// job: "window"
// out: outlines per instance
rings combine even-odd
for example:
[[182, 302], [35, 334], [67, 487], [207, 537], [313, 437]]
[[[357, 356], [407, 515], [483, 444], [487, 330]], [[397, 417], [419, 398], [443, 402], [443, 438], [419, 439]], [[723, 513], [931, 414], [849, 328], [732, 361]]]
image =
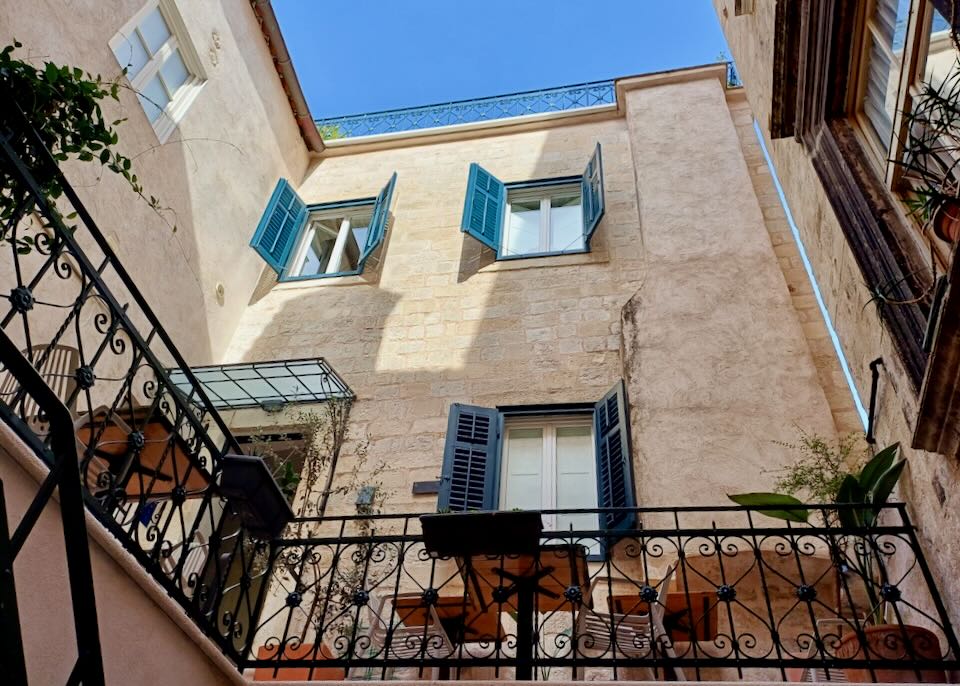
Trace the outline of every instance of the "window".
[[196, 96], [204, 81], [204, 74], [197, 55], [191, 44], [184, 24], [172, 0], [155, 0], [142, 9], [110, 42], [110, 46], [120, 65], [126, 69], [126, 75], [161, 143], [167, 139]]
[[[596, 483], [596, 462], [594, 448], [592, 415], [520, 418], [510, 417], [505, 418], [502, 446], [499, 509], [550, 510], [567, 510], [599, 507], [597, 490], [583, 488], [583, 483]], [[595, 530], [599, 525], [598, 515], [594, 514], [552, 514], [543, 516], [545, 529], [554, 531], [575, 530]]]
[[[451, 406], [438, 503], [439, 511], [529, 509], [630, 508], [636, 506], [630, 447], [626, 399], [623, 383], [619, 382], [596, 404], [537, 408], [488, 408], [458, 404]], [[628, 529], [634, 526], [634, 513], [616, 512], [544, 515], [545, 530], [563, 530]], [[584, 484], [595, 484], [595, 488], [586, 488]]]
[[274, 191], [252, 240], [251, 245], [278, 274], [281, 280], [305, 279], [360, 274], [371, 260], [376, 260], [385, 235], [396, 174], [394, 174], [376, 198], [308, 206], [304, 203], [286, 180], [281, 179]]
[[[950, 38], [949, 24], [928, 0], [875, 0], [868, 6], [862, 29], [858, 117], [867, 145], [885, 185], [909, 201], [911, 194], [912, 176], [890, 160], [906, 160], [912, 151], [905, 149], [911, 132], [902, 129], [900, 113], [922, 106], [924, 83], [939, 84], [955, 69], [957, 55]], [[923, 233], [919, 218], [915, 217], [917, 230], [911, 238], [918, 253], [925, 254], [932, 248], [942, 266], [949, 262], [949, 246], [932, 238], [932, 232]]]
[[475, 163], [470, 166], [461, 230], [497, 252], [498, 259], [563, 254], [589, 251], [590, 241], [604, 212], [604, 197], [601, 152], [599, 143], [583, 175], [543, 181], [505, 184]]

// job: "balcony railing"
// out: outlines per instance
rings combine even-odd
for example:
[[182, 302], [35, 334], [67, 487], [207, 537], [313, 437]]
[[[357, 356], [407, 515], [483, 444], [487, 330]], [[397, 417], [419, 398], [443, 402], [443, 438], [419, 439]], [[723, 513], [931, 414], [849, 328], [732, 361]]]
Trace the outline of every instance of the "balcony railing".
[[[225, 495], [222, 486], [226, 456], [241, 450], [211, 400], [35, 132], [30, 129], [12, 107], [5, 107], [0, 124], [0, 168], [12, 185], [1, 192], [24, 196], [18, 210], [0, 223], [0, 324], [6, 343], [21, 355], [0, 355], [0, 416], [34, 446], [39, 457], [56, 467], [50, 446], [66, 445], [77, 452], [68, 460], [78, 468], [86, 506], [211, 638], [236, 662], [245, 655], [245, 637], [258, 580], [248, 558], [267, 547], [265, 533], [251, 534], [249, 504]], [[52, 418], [16, 361], [22, 355], [68, 412], [67, 433]], [[42, 190], [37, 178], [58, 180], [64, 195], [54, 203]], [[41, 165], [29, 169], [16, 151], [28, 149]]]
[[453, 678], [621, 679], [672, 678], [693, 680], [802, 679], [813, 669], [820, 680], [843, 678], [842, 670], [855, 670], [867, 680], [884, 681], [896, 670], [918, 679], [958, 667], [958, 643], [903, 505], [883, 507], [882, 524], [867, 528], [845, 528], [828, 515], [828, 521], [809, 526], [776, 521], [738, 507], [615, 510], [637, 514], [634, 527], [616, 531], [595, 528], [605, 510], [544, 511], [543, 520], [567, 524], [572, 530], [541, 532], [530, 549], [519, 550], [509, 536], [485, 536], [473, 514], [434, 515], [432, 525], [453, 533], [438, 545], [417, 515], [370, 515], [296, 521], [259, 562], [265, 570], [259, 619], [251, 637], [252, 653], [243, 665], [256, 668], [259, 678], [282, 678], [295, 668], [310, 678], [410, 678], [446, 674]]
[[[450, 126], [606, 106], [616, 105], [615, 80], [607, 80], [500, 95], [430, 105], [319, 119], [315, 122], [324, 140], [361, 137]], [[739, 87], [741, 83], [733, 62], [727, 62], [727, 88]]]

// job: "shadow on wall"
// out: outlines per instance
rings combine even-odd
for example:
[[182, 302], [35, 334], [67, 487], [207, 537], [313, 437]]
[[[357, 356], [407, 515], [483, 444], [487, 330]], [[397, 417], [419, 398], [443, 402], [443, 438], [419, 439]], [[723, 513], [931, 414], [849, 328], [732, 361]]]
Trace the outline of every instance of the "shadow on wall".
[[[382, 169], [395, 169], [399, 175], [390, 233], [383, 252], [379, 284], [335, 286], [316, 281], [273, 290], [251, 305], [235, 338], [232, 357], [248, 361], [317, 355], [325, 357], [358, 395], [352, 416], [354, 437], [369, 436], [371, 464], [383, 459], [392, 473], [386, 479], [399, 487], [395, 502], [428, 511], [435, 508], [435, 496], [411, 496], [412, 481], [436, 479], [441, 467], [449, 404], [459, 402], [489, 406], [597, 401], [623, 373], [619, 357], [619, 310], [637, 287], [618, 261], [608, 258], [610, 238], [640, 246], [631, 160], [623, 121], [616, 121], [465, 142], [424, 146], [323, 160], [313, 175], [318, 184], [336, 183], [336, 175], [383, 175]], [[598, 140], [604, 147], [607, 211], [594, 240], [593, 253], [576, 265], [551, 266], [551, 258], [531, 259], [504, 269], [490, 250], [459, 230], [469, 165], [474, 160], [506, 182], [580, 175]], [[436, 166], [425, 186], [424, 159]], [[595, 345], [585, 350], [582, 341], [590, 339]]]

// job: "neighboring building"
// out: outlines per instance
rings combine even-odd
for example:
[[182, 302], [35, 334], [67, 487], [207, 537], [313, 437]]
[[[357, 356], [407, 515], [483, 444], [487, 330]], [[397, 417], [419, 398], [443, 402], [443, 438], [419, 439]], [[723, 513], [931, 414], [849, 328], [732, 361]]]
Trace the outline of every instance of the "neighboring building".
[[879, 445], [900, 441], [911, 463], [899, 491], [916, 519], [925, 548], [938, 551], [931, 563], [954, 617], [960, 608], [958, 496], [958, 426], [954, 398], [957, 386], [956, 295], [950, 285], [955, 279], [954, 246], [938, 237], [908, 210], [909, 181], [898, 161], [911, 154], [905, 114], [923, 100], [923, 83], [937, 85], [954, 72], [957, 54], [951, 40], [948, 19], [955, 13], [950, 2], [911, 0], [870, 2], [748, 3], [718, 0], [715, 4], [743, 80], [747, 97], [762, 131], [865, 407], [876, 392], [873, 424]]
[[[788, 669], [829, 668], [840, 633], [858, 635], [863, 597], [882, 586], [878, 575], [861, 592], [838, 559], [868, 542], [878, 547], [885, 601], [901, 591], [911, 604], [895, 621], [932, 629], [941, 647], [910, 655], [912, 668], [932, 669], [957, 642], [915, 542], [892, 521], [870, 532], [837, 524], [781, 527], [753, 512], [729, 509], [726, 493], [770, 490], [778, 471], [796, 459], [797, 429], [833, 440], [862, 428], [753, 128], [751, 80], [762, 69], [744, 57], [747, 91], [730, 84], [727, 64], [717, 64], [445, 105], [312, 122], [267, 0], [196, 3], [133, 0], [120, 9], [0, 8], [5, 33], [46, 58], [108, 75], [125, 66], [123, 145], [148, 192], [169, 206], [176, 233], [113, 178], [90, 185], [91, 170], [71, 164], [66, 172], [97, 224], [84, 220], [76, 242], [58, 228], [50, 251], [4, 252], [1, 291], [11, 293], [2, 329], [0, 472], [13, 523], [22, 515], [51, 464], [76, 444], [87, 502], [100, 637], [108, 682], [244, 683], [245, 678], [522, 678], [536, 668], [539, 678], [786, 678]], [[93, 649], [80, 629], [83, 556], [71, 542], [69, 497], [47, 508], [14, 567], [27, 668], [36, 683], [65, 681], [78, 649]], [[531, 537], [540, 557], [484, 560], [469, 547], [505, 545], [523, 529], [490, 530], [512, 510], [531, 510], [549, 534]], [[428, 554], [418, 514], [439, 513], [434, 526], [457, 528], [443, 543], [456, 561]], [[940, 582], [949, 584], [946, 532], [920, 526]], [[232, 457], [241, 451], [265, 454], [300, 520], [288, 524], [280, 491], [261, 461]], [[541, 587], [521, 601], [505, 580], [539, 571]], [[882, 396], [877, 435], [894, 438], [892, 401]], [[471, 510], [503, 512], [469, 533]], [[773, 142], [774, 154], [808, 165], [806, 156]], [[907, 383], [910, 367], [888, 362], [895, 384]], [[535, 613], [537, 645], [518, 639]], [[70, 575], [60, 554], [66, 532]], [[52, 656], [49, 644], [72, 647]]]

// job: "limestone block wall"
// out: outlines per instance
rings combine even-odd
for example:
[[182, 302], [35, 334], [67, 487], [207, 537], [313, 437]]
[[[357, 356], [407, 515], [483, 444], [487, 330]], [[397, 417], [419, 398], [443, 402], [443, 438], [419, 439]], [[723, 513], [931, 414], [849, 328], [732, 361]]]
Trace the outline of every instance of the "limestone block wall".
[[[797, 426], [832, 437], [835, 430], [833, 416], [771, 243], [724, 88], [716, 75], [629, 91], [621, 114], [534, 130], [499, 130], [445, 141], [423, 140], [351, 154], [349, 146], [323, 159], [298, 190], [307, 203], [373, 196], [395, 170], [399, 174], [380, 275], [268, 285], [257, 293], [242, 318], [227, 355], [229, 362], [324, 356], [358, 395], [351, 428], [354, 442], [345, 449], [340, 469], [350, 470], [357, 441], [368, 442], [369, 465], [384, 464], [390, 511], [433, 511], [436, 495], [412, 496], [412, 482], [436, 479], [440, 473], [449, 405], [457, 401], [488, 406], [596, 401], [620, 378], [627, 378], [640, 504], [726, 504], [724, 493], [770, 487], [773, 471], [795, 456], [772, 441], [795, 439]], [[491, 263], [459, 229], [469, 163], [475, 161], [505, 182], [580, 174], [597, 141], [602, 144], [607, 207], [590, 254]], [[332, 511], [351, 511], [355, 494], [334, 502]]]
[[[117, 127], [120, 142], [116, 149], [131, 158], [146, 194], [156, 196], [165, 209], [159, 217], [119, 179], [95, 165], [71, 165], [66, 171], [87, 207], [187, 359], [194, 365], [218, 360], [253, 289], [262, 263], [247, 247], [249, 228], [255, 225], [279, 176], [299, 182], [307, 165], [307, 153], [248, 0], [218, 0], [207, 2], [176, 2], [208, 79], [171, 137], [161, 145], [131, 89], [121, 89], [119, 104], [110, 100], [104, 106], [106, 120], [128, 119]], [[121, 70], [109, 46], [110, 39], [146, 4], [143, 0], [65, 3], [49, 0], [32, 1], [27, 12], [22, 2], [0, 0], [0, 40], [5, 46], [15, 38], [24, 45], [17, 53], [42, 65], [45, 60], [76, 66], [110, 80]], [[217, 295], [217, 283], [224, 286], [222, 305]]]
[[884, 358], [877, 401], [876, 432], [879, 446], [899, 441], [910, 464], [899, 486], [899, 497], [908, 503], [943, 596], [955, 621], [960, 614], [960, 578], [955, 574], [960, 553], [960, 493], [955, 485], [960, 481], [960, 464], [952, 457], [908, 449], [917, 412], [917, 398], [893, 344], [872, 307], [865, 307], [870, 297], [861, 274], [816, 173], [801, 146], [794, 139], [769, 140], [768, 129], [772, 89], [773, 37], [775, 3], [756, 3], [753, 15], [734, 16], [734, 0], [713, 0], [743, 81], [750, 106], [760, 125], [792, 211], [862, 400], [867, 403], [870, 387], [869, 362], [878, 357]]

